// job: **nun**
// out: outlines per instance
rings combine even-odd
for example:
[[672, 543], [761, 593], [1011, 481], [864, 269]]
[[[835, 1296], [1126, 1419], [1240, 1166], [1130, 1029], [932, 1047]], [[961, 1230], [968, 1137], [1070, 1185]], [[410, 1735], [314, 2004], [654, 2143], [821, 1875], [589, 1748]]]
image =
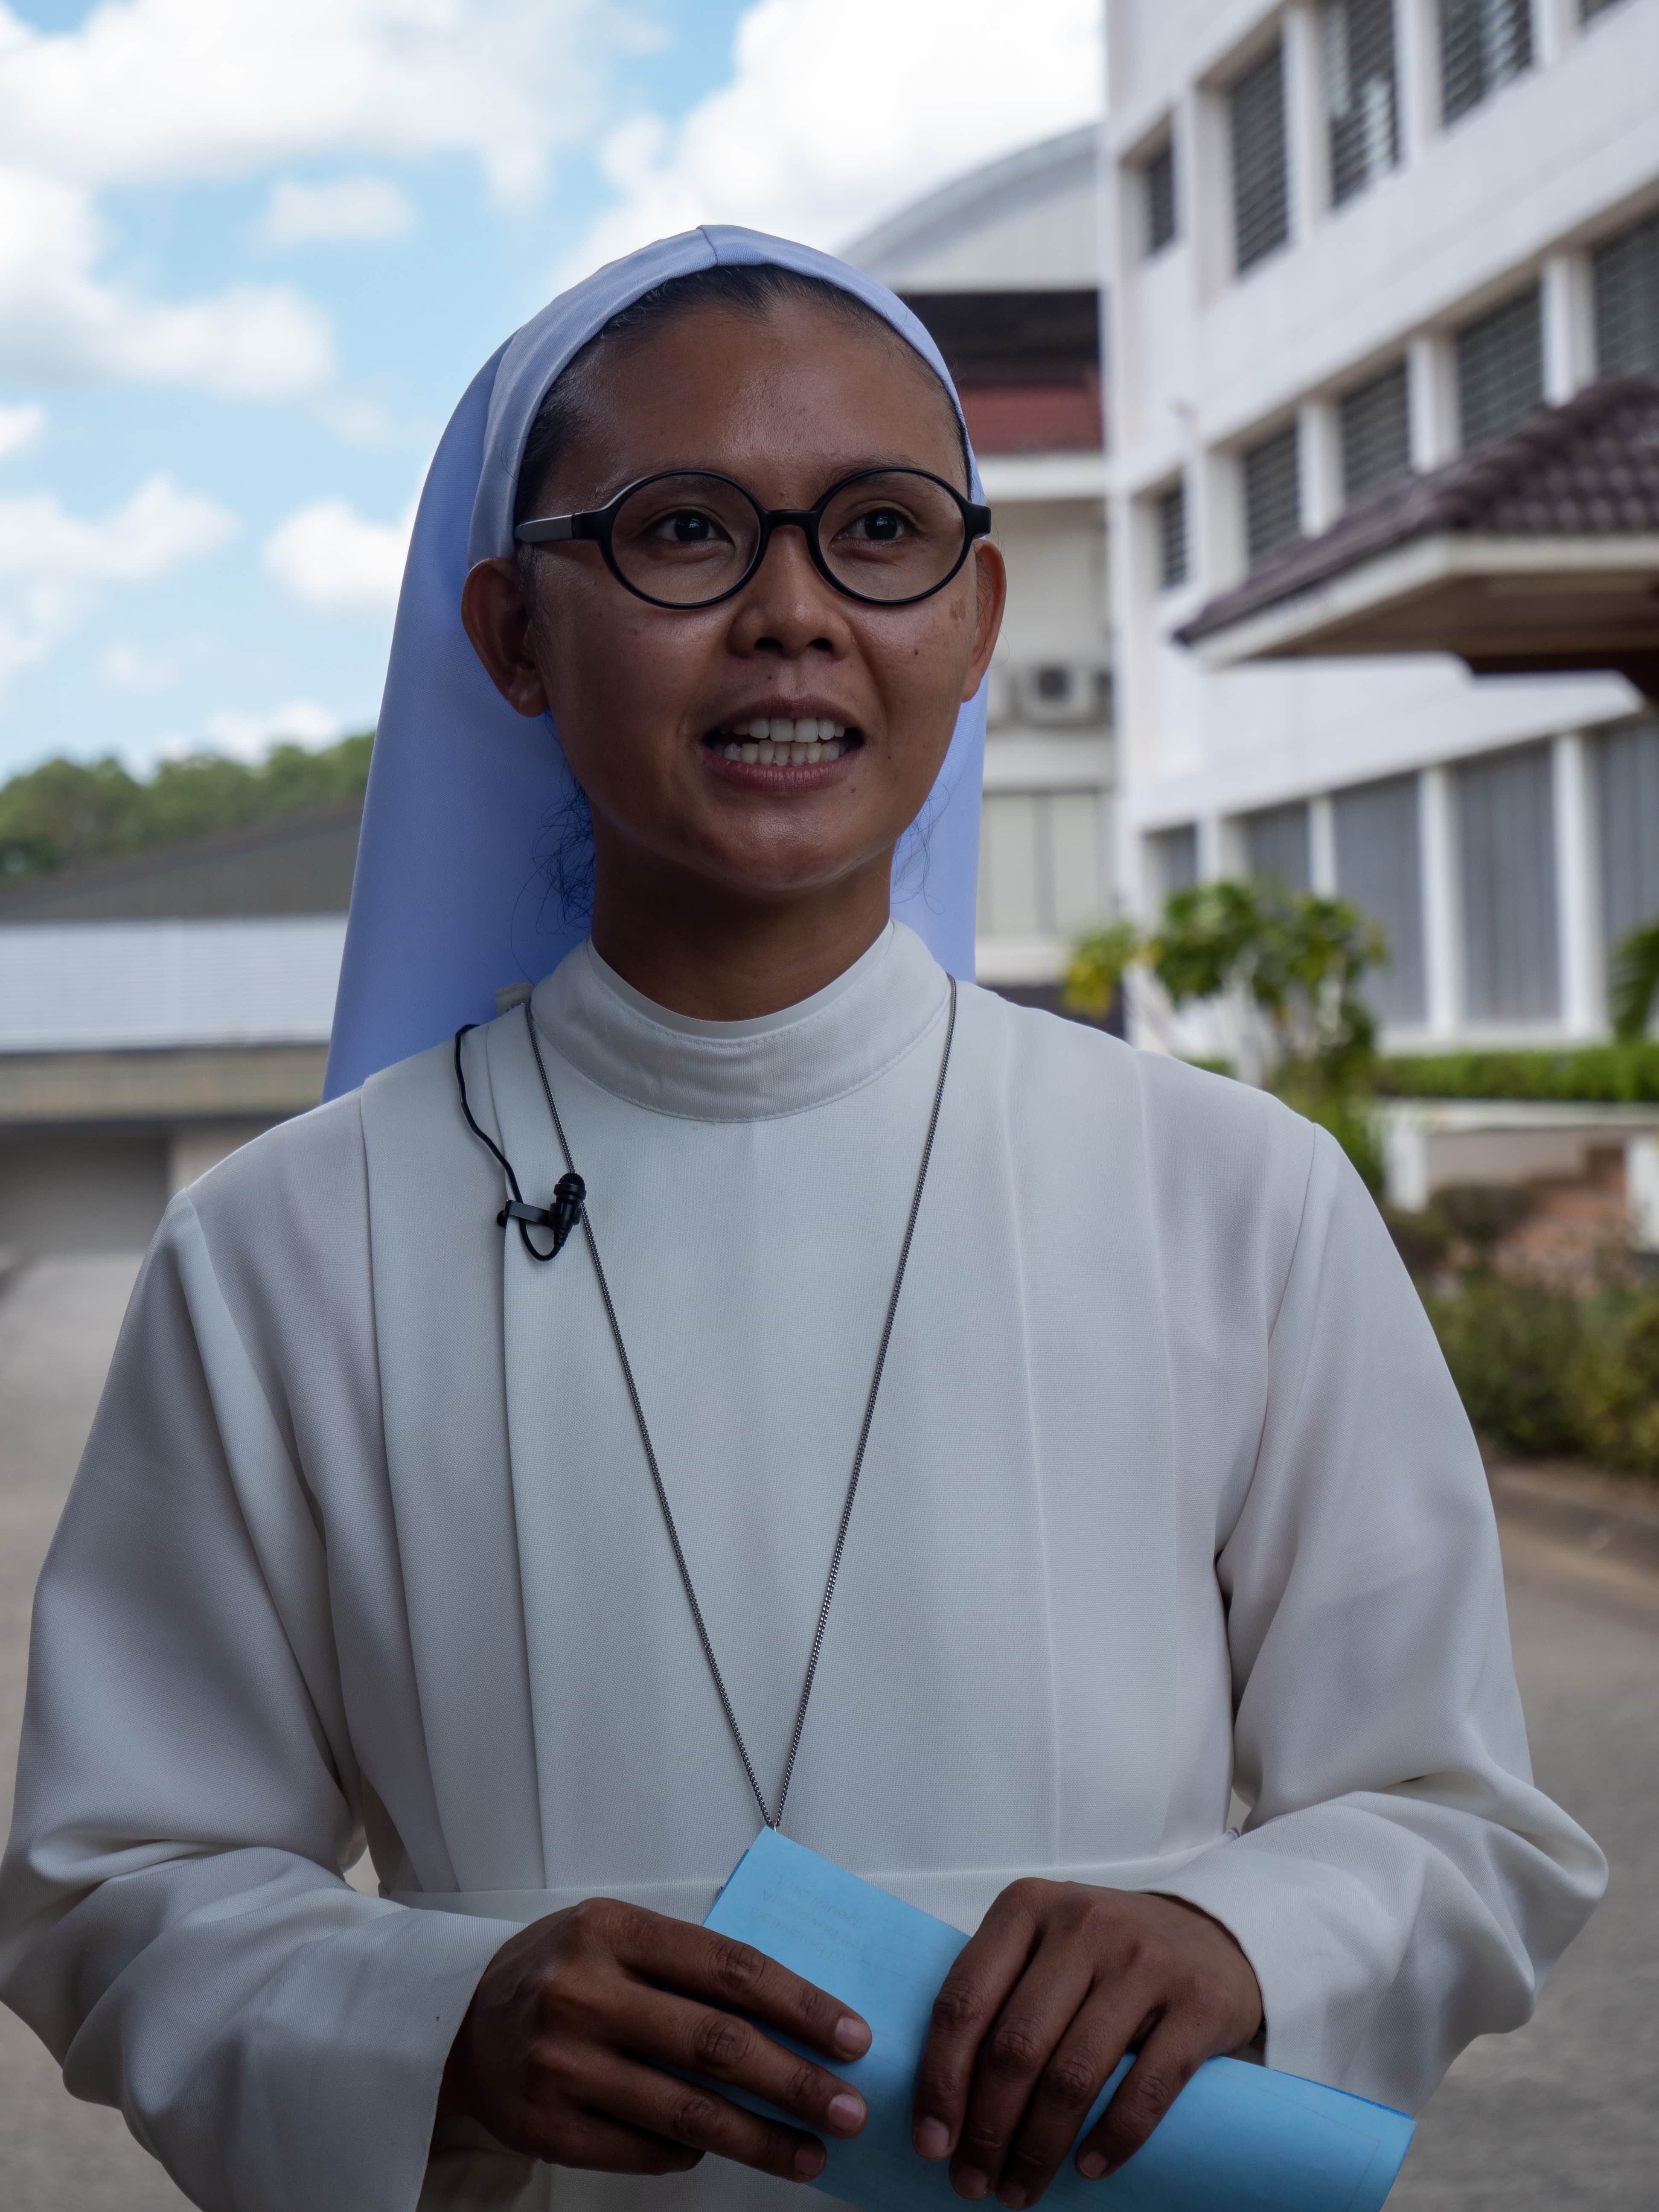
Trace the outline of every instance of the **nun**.
[[[740, 229], [706, 228], [613, 264], [553, 302], [484, 365], [441, 440], [415, 524], [368, 798], [325, 1104], [250, 1144], [173, 1200], [146, 1261], [38, 1597], [15, 1826], [0, 1883], [0, 1990], [60, 2060], [70, 2094], [114, 2106], [194, 2203], [229, 2212], [413, 2212], [417, 2205], [609, 2212], [770, 2212], [866, 2115], [835, 2069], [869, 2040], [836, 1998], [698, 1924], [763, 1821], [967, 1931], [916, 2073], [914, 2144], [965, 2200], [1033, 2204], [1065, 2160], [1097, 2177], [1129, 2157], [1205, 2057], [1255, 2047], [1269, 2065], [1416, 2110], [1469, 2039], [1518, 2025], [1604, 1881], [1595, 1844], [1532, 1785], [1483, 1468], [1422, 1310], [1370, 1200], [1330, 1139], [1266, 1096], [974, 988], [971, 943], [984, 690], [1005, 586], [955, 392], [929, 335], [893, 295], [825, 255]], [[1073, 2149], [1085, 2112], [1125, 2051], [1139, 2054], [1102, 2123]]]

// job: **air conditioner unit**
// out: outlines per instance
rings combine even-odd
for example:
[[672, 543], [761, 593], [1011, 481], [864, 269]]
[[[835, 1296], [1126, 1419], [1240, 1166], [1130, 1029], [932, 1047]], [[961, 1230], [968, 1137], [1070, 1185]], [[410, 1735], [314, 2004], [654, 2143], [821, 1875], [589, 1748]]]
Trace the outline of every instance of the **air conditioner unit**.
[[1027, 664], [1017, 672], [1017, 684], [1021, 717], [1030, 725], [1048, 727], [1076, 727], [1103, 725], [1108, 720], [1109, 674], [1100, 662], [1067, 660]]

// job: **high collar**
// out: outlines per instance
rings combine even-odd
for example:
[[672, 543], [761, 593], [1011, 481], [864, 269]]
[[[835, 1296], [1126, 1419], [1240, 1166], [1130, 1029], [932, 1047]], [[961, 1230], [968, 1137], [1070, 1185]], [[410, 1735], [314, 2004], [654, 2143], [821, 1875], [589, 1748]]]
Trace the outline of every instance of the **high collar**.
[[660, 1006], [626, 983], [586, 940], [536, 988], [531, 1004], [537, 1026], [563, 1058], [595, 1084], [621, 1100], [665, 1115], [706, 1121], [756, 1121], [794, 1114], [831, 1101], [872, 1081], [917, 1045], [936, 1023], [947, 1001], [948, 978], [919, 938], [904, 926], [890, 922], [867, 951], [823, 990], [774, 1014], [744, 1021], [715, 1022], [679, 1015]]

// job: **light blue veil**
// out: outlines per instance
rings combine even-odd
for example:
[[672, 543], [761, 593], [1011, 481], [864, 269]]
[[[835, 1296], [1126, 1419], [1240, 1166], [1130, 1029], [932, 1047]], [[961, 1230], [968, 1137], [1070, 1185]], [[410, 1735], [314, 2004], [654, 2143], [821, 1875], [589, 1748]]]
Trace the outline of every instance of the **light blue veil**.
[[[442, 436], [422, 494], [404, 575], [363, 817], [324, 1095], [352, 1090], [375, 1071], [448, 1037], [461, 1023], [491, 1018], [495, 988], [547, 974], [586, 933], [586, 920], [568, 917], [555, 884], [580, 874], [584, 854], [548, 848], [584, 837], [573, 782], [550, 717], [523, 718], [499, 696], [466, 638], [459, 614], [462, 582], [473, 562], [513, 550], [512, 515], [522, 449], [542, 397], [574, 355], [618, 311], [665, 279], [720, 264], [775, 264], [835, 283], [884, 316], [956, 394], [945, 365], [925, 327], [889, 289], [830, 255], [738, 227], [710, 226], [661, 241], [604, 267], [555, 300], [505, 343], [473, 379]], [[985, 708], [983, 689], [962, 712], [933, 792], [895, 858], [894, 908], [956, 975], [971, 978]]]

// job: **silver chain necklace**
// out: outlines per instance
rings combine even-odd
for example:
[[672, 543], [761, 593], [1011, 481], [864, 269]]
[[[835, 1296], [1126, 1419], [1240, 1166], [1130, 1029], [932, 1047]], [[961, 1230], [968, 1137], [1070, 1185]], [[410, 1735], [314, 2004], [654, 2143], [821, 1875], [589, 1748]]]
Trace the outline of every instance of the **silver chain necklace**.
[[[704, 1656], [729, 1729], [765, 1826], [780, 1828], [833, 1600], [934, 1142], [951, 1051], [957, 1000], [957, 980], [950, 976], [947, 1027], [923, 1149], [817, 1619], [774, 1811], [769, 1808], [720, 1670], [677, 1528], [588, 1212], [583, 1204], [580, 1218], [615, 1347], [675, 1562]], [[527, 1031], [550, 1116], [568, 1176], [577, 1173], [548, 1076], [528, 999], [524, 1008]]]

